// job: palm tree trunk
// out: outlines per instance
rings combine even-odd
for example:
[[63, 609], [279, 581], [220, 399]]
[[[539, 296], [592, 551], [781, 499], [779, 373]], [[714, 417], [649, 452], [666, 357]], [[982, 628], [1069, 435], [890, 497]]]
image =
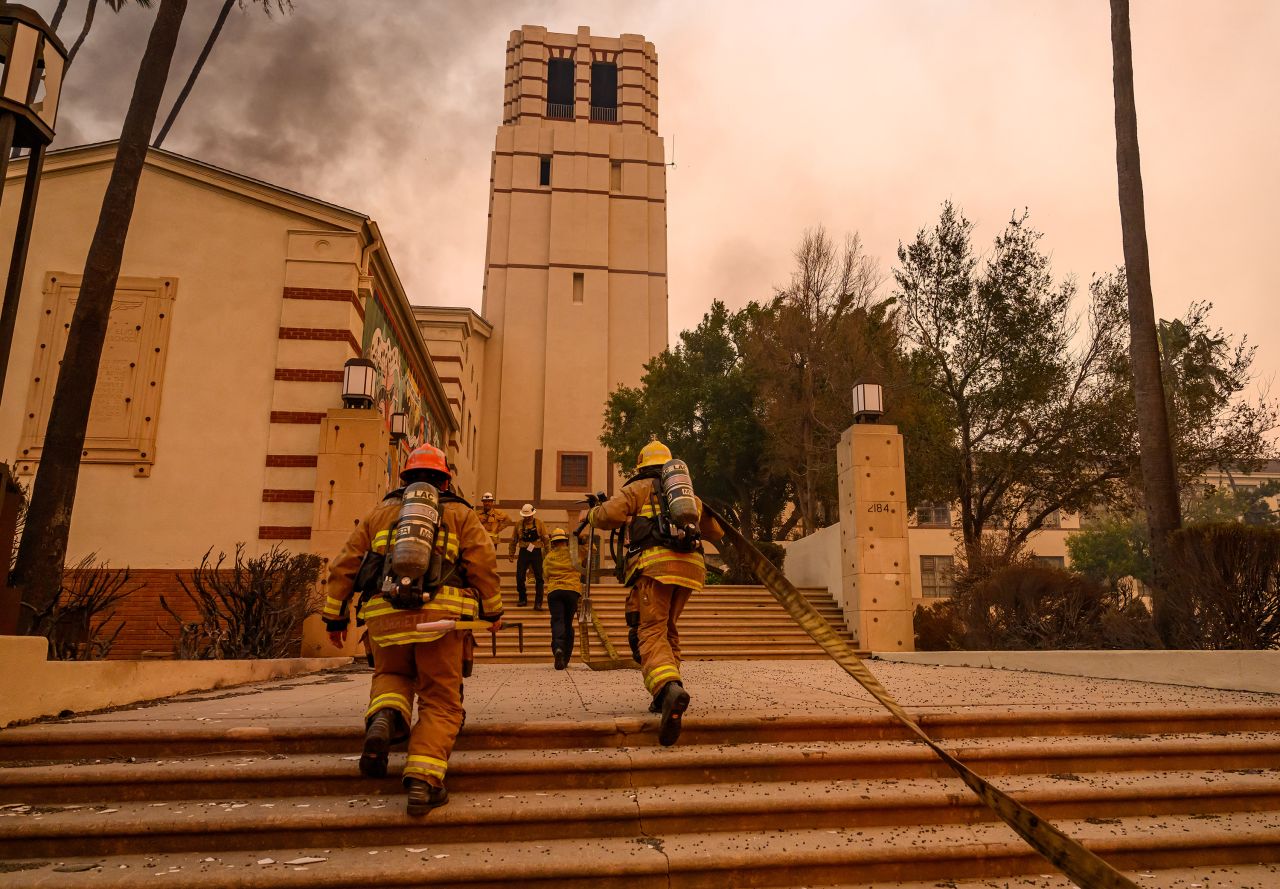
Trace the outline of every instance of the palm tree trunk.
[[80, 49], [88, 35], [92, 26], [98, 0], [88, 0], [85, 16], [81, 30], [74, 43], [69, 50], [66, 65], [68, 69], [74, 61]]
[[[14, 584], [22, 587], [23, 603], [39, 611], [58, 594], [66, 551], [82, 451], [101, 354], [138, 187], [152, 131], [188, 0], [162, 0], [143, 56], [85, 267], [53, 400], [43, 448], [13, 578]], [[20, 632], [28, 632], [32, 611], [28, 607], [21, 617]]]
[[1111, 0], [1111, 25], [1119, 203], [1128, 288], [1130, 329], [1130, 359], [1133, 376], [1140, 449], [1140, 462], [1151, 541], [1154, 572], [1154, 622], [1166, 646], [1176, 646], [1180, 632], [1179, 610], [1171, 597], [1169, 579], [1169, 535], [1181, 525], [1179, 495], [1163, 385], [1152, 294], [1137, 132], [1128, 0]]
[[224, 0], [224, 3], [209, 35], [184, 85], [153, 143], [152, 147], [159, 148], [179, 115], [215, 43], [236, 0]]
[[50, 29], [56, 32], [65, 13], [69, 0], [59, 0], [54, 14], [50, 22]]

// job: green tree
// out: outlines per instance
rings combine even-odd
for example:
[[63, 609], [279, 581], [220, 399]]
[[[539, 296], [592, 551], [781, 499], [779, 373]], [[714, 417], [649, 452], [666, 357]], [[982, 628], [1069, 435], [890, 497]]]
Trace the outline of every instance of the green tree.
[[805, 232], [795, 253], [795, 266], [790, 283], [766, 304], [750, 303], [742, 313], [746, 323], [744, 353], [754, 379], [774, 473], [788, 478], [802, 530], [807, 534], [838, 520], [837, 448], [841, 435], [853, 423], [852, 386], [862, 377], [882, 384], [889, 408], [883, 422], [899, 424], [908, 440], [909, 472], [925, 496], [936, 491], [925, 464], [913, 459], [921, 452], [914, 445], [940, 429], [939, 416], [912, 383], [907, 357], [903, 354], [895, 301], [874, 298], [881, 277], [873, 260], [866, 256], [856, 235], [848, 236], [840, 247], [819, 227]]
[[1261, 395], [1253, 399], [1243, 396], [1253, 379], [1252, 366], [1256, 350], [1249, 345], [1247, 335], [1238, 339], [1209, 323], [1212, 303], [1200, 301], [1191, 304], [1181, 319], [1158, 321], [1157, 328], [1165, 398], [1180, 490], [1211, 470], [1254, 471], [1275, 451], [1267, 437], [1280, 421], [1276, 403]]
[[1082, 525], [1081, 530], [1068, 536], [1066, 546], [1073, 570], [1095, 581], [1102, 582], [1113, 588], [1125, 577], [1133, 577], [1149, 584], [1151, 579], [1151, 564], [1145, 519], [1139, 512], [1129, 514], [1106, 512]]
[[929, 394], [950, 431], [949, 441], [932, 451], [933, 474], [949, 480], [950, 500], [959, 506], [962, 544], [967, 564], [1008, 561], [1059, 511], [1080, 512], [1107, 499], [1130, 472], [1130, 433], [1114, 419], [1125, 414], [1126, 391], [1113, 372], [1122, 359], [1124, 314], [1114, 278], [1098, 278], [1091, 285], [1087, 325], [1070, 310], [1076, 290], [1073, 280], [1054, 282], [1046, 255], [1039, 249], [1040, 234], [1028, 225], [1026, 214], [1013, 217], [995, 240], [989, 256], [979, 259], [972, 250], [972, 224], [948, 201], [935, 227], [921, 230], [911, 244], [899, 246], [896, 279], [904, 338], [912, 345], [912, 367], [917, 384]]
[[1189, 523], [1199, 524], [1236, 522], [1256, 526], [1280, 526], [1280, 513], [1271, 503], [1280, 493], [1280, 481], [1269, 480], [1258, 484], [1240, 484], [1232, 481], [1226, 485], [1199, 488], [1192, 486], [1184, 487], [1183, 513]]
[[[771, 540], [788, 497], [787, 480], [771, 472], [766, 454], [766, 439], [755, 394], [755, 386], [741, 351], [745, 315], [730, 313], [722, 302], [715, 301], [698, 327], [680, 334], [680, 343], [649, 362], [639, 387], [619, 387], [607, 400], [601, 443], [610, 451], [622, 472], [629, 473], [640, 448], [654, 436], [665, 442], [675, 454], [688, 463], [697, 493], [734, 523], [749, 539]], [[725, 553], [733, 565], [733, 554]]]

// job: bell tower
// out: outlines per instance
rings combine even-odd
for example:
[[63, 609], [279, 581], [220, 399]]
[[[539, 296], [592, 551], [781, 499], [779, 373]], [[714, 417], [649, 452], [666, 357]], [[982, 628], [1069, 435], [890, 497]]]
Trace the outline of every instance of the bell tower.
[[481, 403], [479, 484], [506, 503], [533, 502], [541, 508], [563, 509], [589, 492], [613, 487], [609, 458], [598, 441], [606, 396], [620, 385], [638, 385], [646, 362], [667, 347], [666, 201], [664, 144], [657, 132], [657, 61], [654, 46], [639, 35], [597, 37], [584, 27], [575, 34], [550, 33], [543, 27], [527, 26], [512, 32], [507, 45], [503, 115], [493, 152], [482, 314], [494, 327], [485, 354]]

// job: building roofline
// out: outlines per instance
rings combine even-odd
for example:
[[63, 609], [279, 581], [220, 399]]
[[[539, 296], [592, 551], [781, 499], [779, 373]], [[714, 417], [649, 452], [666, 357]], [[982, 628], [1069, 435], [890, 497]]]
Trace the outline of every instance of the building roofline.
[[[354, 231], [370, 219], [367, 214], [225, 168], [165, 149], [148, 148], [145, 166], [198, 180], [287, 211], [339, 224]], [[114, 162], [118, 139], [56, 149], [47, 153], [44, 168], [44, 175], [55, 176], [61, 173], [96, 166], [104, 166]], [[25, 175], [25, 163], [16, 159], [9, 168], [5, 181], [20, 179]]]
[[[487, 339], [492, 335], [493, 325], [471, 307], [457, 306], [413, 305], [412, 309], [416, 318], [439, 323], [460, 325], [469, 328], [472, 333], [476, 333]], [[451, 318], [438, 316], [457, 316]]]

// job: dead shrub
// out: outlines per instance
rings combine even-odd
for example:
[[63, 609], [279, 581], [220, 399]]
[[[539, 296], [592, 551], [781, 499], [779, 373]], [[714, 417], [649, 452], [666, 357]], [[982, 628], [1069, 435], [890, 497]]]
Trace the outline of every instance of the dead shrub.
[[60, 593], [52, 602], [34, 616], [32, 634], [48, 637], [49, 657], [56, 660], [93, 660], [106, 658], [124, 626], [123, 620], [108, 634], [104, 629], [114, 616], [116, 604], [141, 588], [141, 584], [130, 587], [130, 568], [111, 569], [107, 561], [98, 562], [97, 553], [91, 553], [73, 567], [63, 572]]
[[1227, 522], [1194, 525], [1178, 530], [1171, 537], [1171, 585], [1186, 618], [1184, 633], [1187, 644], [1203, 649], [1272, 649], [1280, 647], [1280, 528]]
[[1146, 608], [1108, 586], [1057, 567], [1035, 564], [1019, 564], [993, 570], [984, 576], [957, 583], [953, 606], [962, 627], [954, 641], [962, 648], [972, 650], [1041, 650], [1149, 647], [1154, 638]]
[[323, 561], [320, 556], [307, 553], [292, 554], [275, 544], [266, 554], [246, 559], [244, 544], [236, 544], [233, 564], [224, 569], [227, 554], [220, 552], [215, 563], [210, 564], [211, 548], [204, 556], [188, 582], [178, 574], [179, 585], [198, 610], [200, 620], [185, 622], [161, 596], [160, 604], [179, 624], [175, 650], [181, 659], [248, 659], [296, 656], [300, 648], [302, 625], [307, 616], [321, 612], [325, 596], [317, 587]]
[[959, 618], [954, 602], [948, 598], [929, 605], [917, 605], [913, 617], [916, 651], [939, 651], [954, 650], [959, 647], [957, 640], [963, 636], [963, 625]]

